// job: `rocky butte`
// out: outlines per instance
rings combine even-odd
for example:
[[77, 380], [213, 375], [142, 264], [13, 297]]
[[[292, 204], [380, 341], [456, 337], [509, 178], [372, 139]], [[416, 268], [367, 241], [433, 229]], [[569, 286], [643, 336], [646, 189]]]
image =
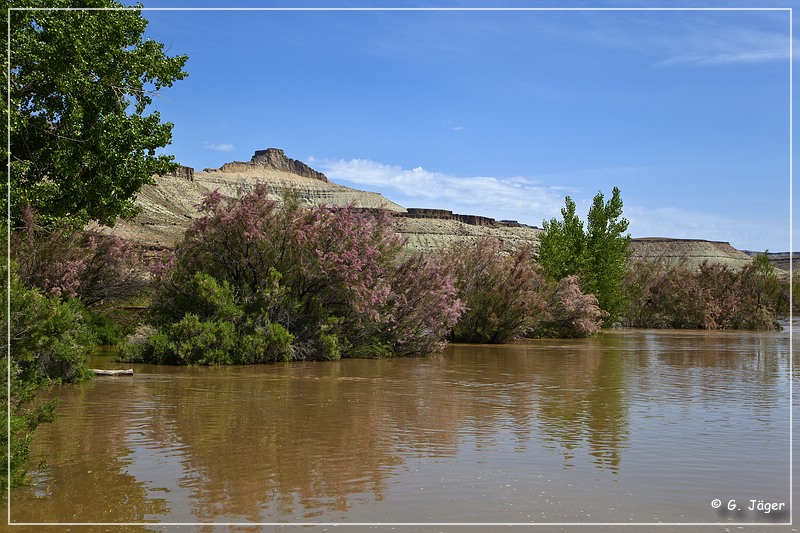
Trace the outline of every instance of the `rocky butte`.
[[[287, 157], [282, 149], [257, 150], [249, 162], [230, 162], [217, 169], [207, 168], [197, 172], [192, 167], [180, 166], [172, 174], [154, 177], [155, 184], [143, 186], [136, 201], [141, 211], [133, 221], [119, 221], [113, 229], [103, 229], [135, 243], [147, 253], [173, 247], [197, 215], [196, 207], [205, 193], [216, 190], [225, 196], [232, 197], [250, 190], [257, 184], [266, 184], [272, 197], [279, 202], [286, 191], [293, 191], [305, 204], [350, 205], [364, 209], [385, 209], [393, 213], [397, 231], [407, 238], [409, 247], [429, 253], [458, 242], [465, 242], [488, 236], [497, 238], [509, 249], [528, 244], [538, 245], [539, 228], [512, 221], [498, 221], [489, 217], [457, 214], [446, 210], [405, 208], [376, 193], [357, 190], [331, 182], [324, 174], [297, 160]], [[683, 262], [698, 265], [705, 260], [739, 268], [751, 261], [751, 257], [724, 242], [662, 238], [632, 239], [631, 248], [633, 258]]]

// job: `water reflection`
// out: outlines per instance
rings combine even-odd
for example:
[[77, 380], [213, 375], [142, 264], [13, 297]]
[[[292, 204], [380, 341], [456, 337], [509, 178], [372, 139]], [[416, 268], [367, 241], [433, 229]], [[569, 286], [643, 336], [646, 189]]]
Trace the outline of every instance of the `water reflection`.
[[[25, 488], [19, 494], [25, 512], [19, 521], [34, 522], [72, 521], [85, 522], [120, 522], [121, 511], [127, 522], [142, 522], [150, 517], [163, 515], [167, 510], [166, 500], [150, 492], [145, 482], [127, 471], [131, 463], [131, 449], [126, 442], [126, 435], [133, 420], [120, 415], [116, 410], [113, 402], [107, 403], [98, 397], [102, 384], [91, 383], [69, 389], [58, 409], [60, 421], [57, 427], [46, 427], [46, 448], [41, 445], [34, 449], [33, 456], [41, 455], [47, 462], [48, 468], [34, 476], [37, 482], [30, 495]], [[146, 398], [143, 394], [126, 398], [133, 404]], [[35, 496], [34, 505], [26, 505], [31, 496]]]
[[18, 522], [198, 522], [419, 521], [592, 521], [592, 514], [613, 521], [651, 521], [654, 515], [677, 521], [719, 521], [703, 500], [745, 478], [750, 497], [781, 498], [789, 476], [779, 458], [788, 453], [788, 423], [784, 424], [788, 348], [786, 335], [617, 331], [590, 340], [528, 341], [502, 346], [452, 345], [443, 354], [423, 359], [366, 360], [250, 367], [200, 368], [136, 367], [134, 379], [112, 378], [64, 389], [59, 421], [38, 432], [35, 453], [43, 453], [48, 463], [35, 489], [14, 492], [11, 520]]

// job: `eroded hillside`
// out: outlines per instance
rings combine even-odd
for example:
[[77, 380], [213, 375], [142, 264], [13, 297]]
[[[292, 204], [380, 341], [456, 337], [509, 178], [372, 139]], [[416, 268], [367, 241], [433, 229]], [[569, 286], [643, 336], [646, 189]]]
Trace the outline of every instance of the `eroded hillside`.
[[[174, 247], [197, 214], [197, 207], [205, 193], [217, 190], [227, 198], [246, 193], [258, 184], [266, 184], [274, 200], [280, 202], [286, 191], [292, 191], [307, 205], [352, 205], [360, 208], [388, 210], [394, 214], [397, 231], [404, 236], [413, 249], [432, 252], [447, 246], [488, 236], [497, 238], [509, 249], [530, 245], [537, 247], [540, 229], [510, 221], [500, 221], [476, 215], [463, 215], [441, 210], [404, 208], [377, 193], [357, 190], [331, 182], [325, 175], [296, 160], [287, 157], [281, 149], [258, 150], [249, 162], [228, 162], [219, 168], [207, 168], [198, 172], [182, 165], [174, 174], [155, 177], [155, 184], [144, 186], [136, 201], [142, 210], [134, 220], [118, 222], [111, 232], [136, 243], [144, 249], [156, 250]], [[661, 238], [633, 239], [631, 245], [632, 257], [698, 265], [705, 260], [739, 268], [751, 260], [748, 255], [723, 242]]]

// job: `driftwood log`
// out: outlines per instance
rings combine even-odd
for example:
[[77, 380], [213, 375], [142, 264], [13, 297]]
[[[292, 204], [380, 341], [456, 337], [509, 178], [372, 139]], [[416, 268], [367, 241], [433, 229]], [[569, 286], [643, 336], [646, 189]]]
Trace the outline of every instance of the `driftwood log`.
[[133, 375], [133, 369], [119, 369], [115, 370], [93, 369], [89, 369], [96, 375], [110, 376], [123, 375]]

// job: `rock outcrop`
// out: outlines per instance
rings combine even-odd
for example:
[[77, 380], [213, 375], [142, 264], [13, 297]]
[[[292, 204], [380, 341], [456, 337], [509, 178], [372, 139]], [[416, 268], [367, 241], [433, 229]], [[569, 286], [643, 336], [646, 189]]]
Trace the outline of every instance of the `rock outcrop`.
[[180, 165], [172, 173], [168, 174], [168, 176], [185, 179], [185, 180], [192, 181], [194, 180], [194, 168]]
[[456, 214], [449, 210], [413, 208], [407, 208], [405, 213], [398, 214], [398, 216], [409, 218], [445, 220], [452, 220], [475, 226], [496, 227], [522, 227], [523, 225], [516, 221], [506, 220], [498, 221], [492, 218], [474, 215], [468, 215]]
[[[774, 267], [788, 272], [794, 269], [795, 266], [800, 266], [800, 252], [794, 252], [790, 254], [789, 252], [776, 252], [778, 253], [768, 252], [767, 255], [770, 262]], [[750, 251], [744, 251], [748, 256], [752, 257], [765, 252]]]
[[138, 196], [136, 202], [141, 211], [133, 221], [120, 221], [109, 231], [146, 248], [168, 248], [175, 245], [198, 213], [197, 208], [206, 193], [217, 190], [224, 196], [232, 198], [250, 191], [258, 184], [266, 184], [274, 201], [280, 202], [287, 191], [295, 194], [306, 204], [352, 205], [369, 208], [379, 208], [402, 213], [404, 208], [388, 200], [377, 193], [356, 190], [331, 182], [321, 173], [296, 160], [286, 157], [282, 149], [272, 149], [256, 151], [250, 162], [225, 163], [220, 169], [205, 169], [197, 173], [191, 167], [181, 166], [173, 173], [161, 176], [154, 176], [155, 184], [144, 186]]
[[[261, 168], [284, 172], [298, 176], [322, 181], [327, 183], [329, 180], [324, 174], [315, 170], [303, 163], [294, 159], [287, 157], [282, 149], [272, 148], [264, 150], [257, 150], [249, 162], [232, 162], [223, 164], [219, 171], [226, 173], [238, 173], [255, 171], [256, 172]], [[208, 171], [213, 171], [213, 169], [205, 169]]]

